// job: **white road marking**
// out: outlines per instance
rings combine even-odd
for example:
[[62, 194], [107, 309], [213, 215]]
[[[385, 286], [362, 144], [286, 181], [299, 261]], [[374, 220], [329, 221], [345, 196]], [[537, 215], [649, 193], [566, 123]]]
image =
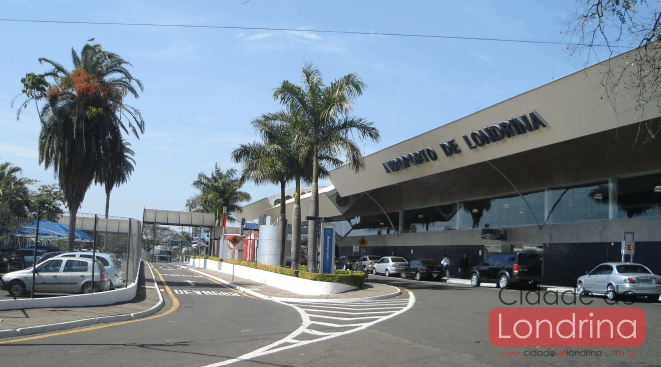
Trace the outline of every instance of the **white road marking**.
[[[290, 306], [298, 311], [302, 318], [302, 323], [300, 327], [283, 339], [271, 344], [236, 358], [209, 365], [204, 367], [215, 367], [227, 365], [237, 362], [249, 360], [270, 354], [305, 345], [330, 339], [365, 329], [375, 324], [389, 319], [409, 310], [415, 303], [415, 296], [409, 291], [409, 299], [400, 303], [400, 306], [384, 307], [369, 307], [373, 306], [379, 306], [381, 301], [351, 302], [319, 302], [319, 300], [313, 300], [309, 303], [302, 301], [290, 302], [278, 300], [274, 302]], [[376, 320], [348, 324], [314, 321], [310, 318], [321, 318], [341, 321], [365, 319], [367, 317], [361, 317], [366, 309], [383, 309], [385, 308], [394, 308], [394, 310], [380, 312], [389, 314], [380, 316], [368, 317]], [[319, 312], [330, 312], [309, 306], [314, 306], [334, 309], [338, 309], [337, 305], [342, 305], [341, 309], [351, 312], [344, 313], [358, 316], [353, 318], [340, 318], [317, 314]], [[348, 330], [335, 332], [319, 331], [308, 327], [318, 325], [336, 328], [351, 328]], [[315, 339], [302, 341], [295, 338], [303, 333], [319, 337]]]
[[195, 285], [193, 281], [187, 280], [185, 281], [188, 282], [190, 285], [191, 283], [191, 286], [195, 287]]
[[174, 294], [185, 295], [201, 295], [222, 296], [240, 296], [240, 294], [233, 292], [208, 291], [187, 290], [183, 289], [175, 289], [173, 290]]

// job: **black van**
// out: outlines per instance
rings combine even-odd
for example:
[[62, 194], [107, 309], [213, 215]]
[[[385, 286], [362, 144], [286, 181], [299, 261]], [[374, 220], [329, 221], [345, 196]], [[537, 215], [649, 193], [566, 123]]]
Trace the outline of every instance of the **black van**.
[[519, 253], [500, 253], [492, 254], [483, 265], [474, 266], [471, 271], [471, 285], [475, 287], [479, 286], [481, 282], [496, 282], [498, 288], [506, 288], [515, 284], [537, 286], [542, 280], [542, 259], [538, 254], [527, 252]]

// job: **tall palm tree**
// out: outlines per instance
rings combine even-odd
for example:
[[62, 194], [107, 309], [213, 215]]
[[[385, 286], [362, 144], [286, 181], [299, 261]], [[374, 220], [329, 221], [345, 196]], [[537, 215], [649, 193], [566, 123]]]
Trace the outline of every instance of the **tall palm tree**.
[[233, 213], [242, 211], [241, 207], [239, 203], [251, 200], [251, 196], [246, 192], [240, 191], [241, 186], [243, 184], [237, 176], [237, 172], [234, 168], [223, 171], [217, 164], [209, 177], [204, 172], [198, 173], [198, 178], [193, 182], [192, 186], [200, 190], [199, 197], [197, 204], [202, 211], [207, 212], [214, 212], [218, 218], [222, 213], [222, 208], [227, 206], [227, 219], [231, 221], [237, 221]]
[[283, 126], [270, 126], [263, 116], [252, 122], [253, 128], [262, 135], [263, 142], [254, 142], [250, 144], [242, 144], [232, 152], [232, 158], [234, 162], [243, 164], [241, 181], [253, 180], [256, 184], [273, 183], [280, 185], [280, 215], [278, 231], [279, 242], [276, 256], [279, 266], [284, 266], [284, 250], [286, 242], [286, 207], [285, 184], [292, 179], [291, 165], [293, 158], [287, 142], [292, 140]]
[[[274, 93], [274, 98], [290, 108], [299, 111], [304, 114], [305, 123], [298, 132], [297, 137], [301, 142], [306, 142], [312, 151], [313, 162], [312, 185], [312, 204], [310, 208], [310, 216], [319, 217], [318, 183], [319, 175], [319, 158], [320, 154], [335, 157], [343, 151], [349, 164], [357, 173], [364, 165], [363, 158], [358, 146], [352, 139], [354, 132], [362, 139], [368, 139], [378, 142], [380, 138], [379, 132], [371, 122], [349, 115], [352, 108], [352, 101], [361, 95], [366, 85], [357, 74], [348, 74], [334, 81], [329, 86], [323, 83], [321, 72], [310, 63], [306, 63], [302, 69], [302, 86], [284, 80]], [[317, 234], [318, 220], [310, 220], [308, 226], [308, 271], [316, 272]]]
[[134, 151], [130, 148], [131, 144], [120, 136], [116, 136], [108, 140], [107, 145], [107, 151], [100, 160], [100, 166], [97, 171], [95, 179], [95, 183], [103, 185], [106, 193], [106, 197], [105, 218], [107, 219], [109, 214], [109, 202], [112, 189], [128, 182], [130, 176], [133, 172], [135, 163], [134, 157]]
[[52, 166], [61, 188], [70, 213], [68, 249], [73, 251], [76, 216], [87, 190], [103, 165], [109, 139], [123, 132], [127, 134], [131, 133], [139, 139], [139, 134], [144, 133], [144, 121], [139, 111], [132, 107], [124, 104], [124, 98], [129, 93], [135, 97], [139, 97], [136, 87], [143, 91], [142, 83], [133, 77], [126, 67], [129, 63], [116, 54], [104, 51], [100, 44], [92, 45], [88, 43], [83, 48], [79, 56], [72, 48], [72, 61], [75, 68], [70, 72], [61, 65], [48, 59], [40, 58], [39, 62], [49, 64], [53, 68], [44, 74], [36, 75], [31, 73], [22, 79], [26, 99], [19, 108], [18, 117], [29, 101], [46, 101], [39, 114], [42, 126], [39, 141], [39, 161], [47, 169]]
[[[292, 219], [291, 269], [297, 269], [300, 262], [301, 246], [301, 211], [300, 206], [301, 182], [312, 183], [313, 162], [312, 149], [303, 139], [297, 138], [297, 133], [305, 123], [304, 115], [299, 111], [289, 109], [274, 113], [265, 114], [259, 119], [258, 129], [274, 149], [288, 156], [286, 163], [290, 175], [292, 175], [296, 185], [294, 199]], [[328, 176], [327, 167], [337, 167], [343, 163], [334, 157], [324, 155], [320, 155], [318, 160], [322, 163], [319, 168], [319, 177], [324, 178]], [[283, 128], [286, 139], [280, 139], [270, 138]], [[285, 208], [281, 207], [281, 211]]]

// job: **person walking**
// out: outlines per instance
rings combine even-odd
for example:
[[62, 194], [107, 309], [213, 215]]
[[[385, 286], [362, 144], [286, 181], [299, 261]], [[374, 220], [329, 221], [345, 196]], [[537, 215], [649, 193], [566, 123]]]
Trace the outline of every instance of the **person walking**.
[[459, 262], [459, 270], [460, 278], [464, 279], [467, 277], [469, 268], [468, 259], [467, 255], [464, 253], [462, 257]]
[[448, 279], [450, 279], [450, 272], [449, 268], [450, 264], [450, 259], [446, 256], [448, 255], [444, 255], [444, 257], [441, 262], [441, 264], [443, 267], [445, 271], [446, 277]]

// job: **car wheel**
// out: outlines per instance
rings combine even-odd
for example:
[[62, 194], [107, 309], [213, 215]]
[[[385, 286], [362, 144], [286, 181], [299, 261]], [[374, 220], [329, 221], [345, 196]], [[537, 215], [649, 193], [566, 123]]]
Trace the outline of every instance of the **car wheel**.
[[417, 272], [415, 278], [418, 281], [422, 280], [422, 278], [420, 272]]
[[615, 291], [615, 287], [611, 284], [610, 283], [607, 287], [606, 297], [607, 299], [612, 301], [617, 299], [617, 295]]
[[23, 295], [27, 293], [26, 291], [26, 287], [23, 282], [19, 281], [15, 281], [10, 284], [10, 285], [8, 290], [10, 295], [14, 297], [22, 296]]
[[587, 295], [587, 291], [585, 290], [584, 285], [582, 281], [579, 281], [577, 285], [577, 289], [576, 294], [580, 296], [584, 296]]
[[390, 277], [390, 273], [389, 269], [386, 269], [385, 274], [386, 277]]
[[403, 270], [400, 274], [400, 277], [403, 279], [407, 279], [407, 276], [405, 272]]
[[92, 287], [91, 283], [88, 282], [88, 283], [83, 284], [82, 288], [81, 286], [81, 293], [86, 294], [88, 294], [92, 292]]
[[479, 277], [477, 273], [472, 273], [471, 276], [471, 285], [472, 287], [476, 287], [480, 286], [480, 281]]
[[377, 274], [376, 268], [373, 268], [372, 270], [372, 274], [374, 275], [378, 275]]
[[649, 302], [658, 302], [660, 297], [659, 295], [648, 295], [647, 297], [646, 295], [646, 300]]
[[504, 289], [508, 287], [509, 283], [509, 277], [508, 279], [507, 275], [504, 274], [502, 275], [501, 275], [498, 282], [498, 286], [502, 289]]

